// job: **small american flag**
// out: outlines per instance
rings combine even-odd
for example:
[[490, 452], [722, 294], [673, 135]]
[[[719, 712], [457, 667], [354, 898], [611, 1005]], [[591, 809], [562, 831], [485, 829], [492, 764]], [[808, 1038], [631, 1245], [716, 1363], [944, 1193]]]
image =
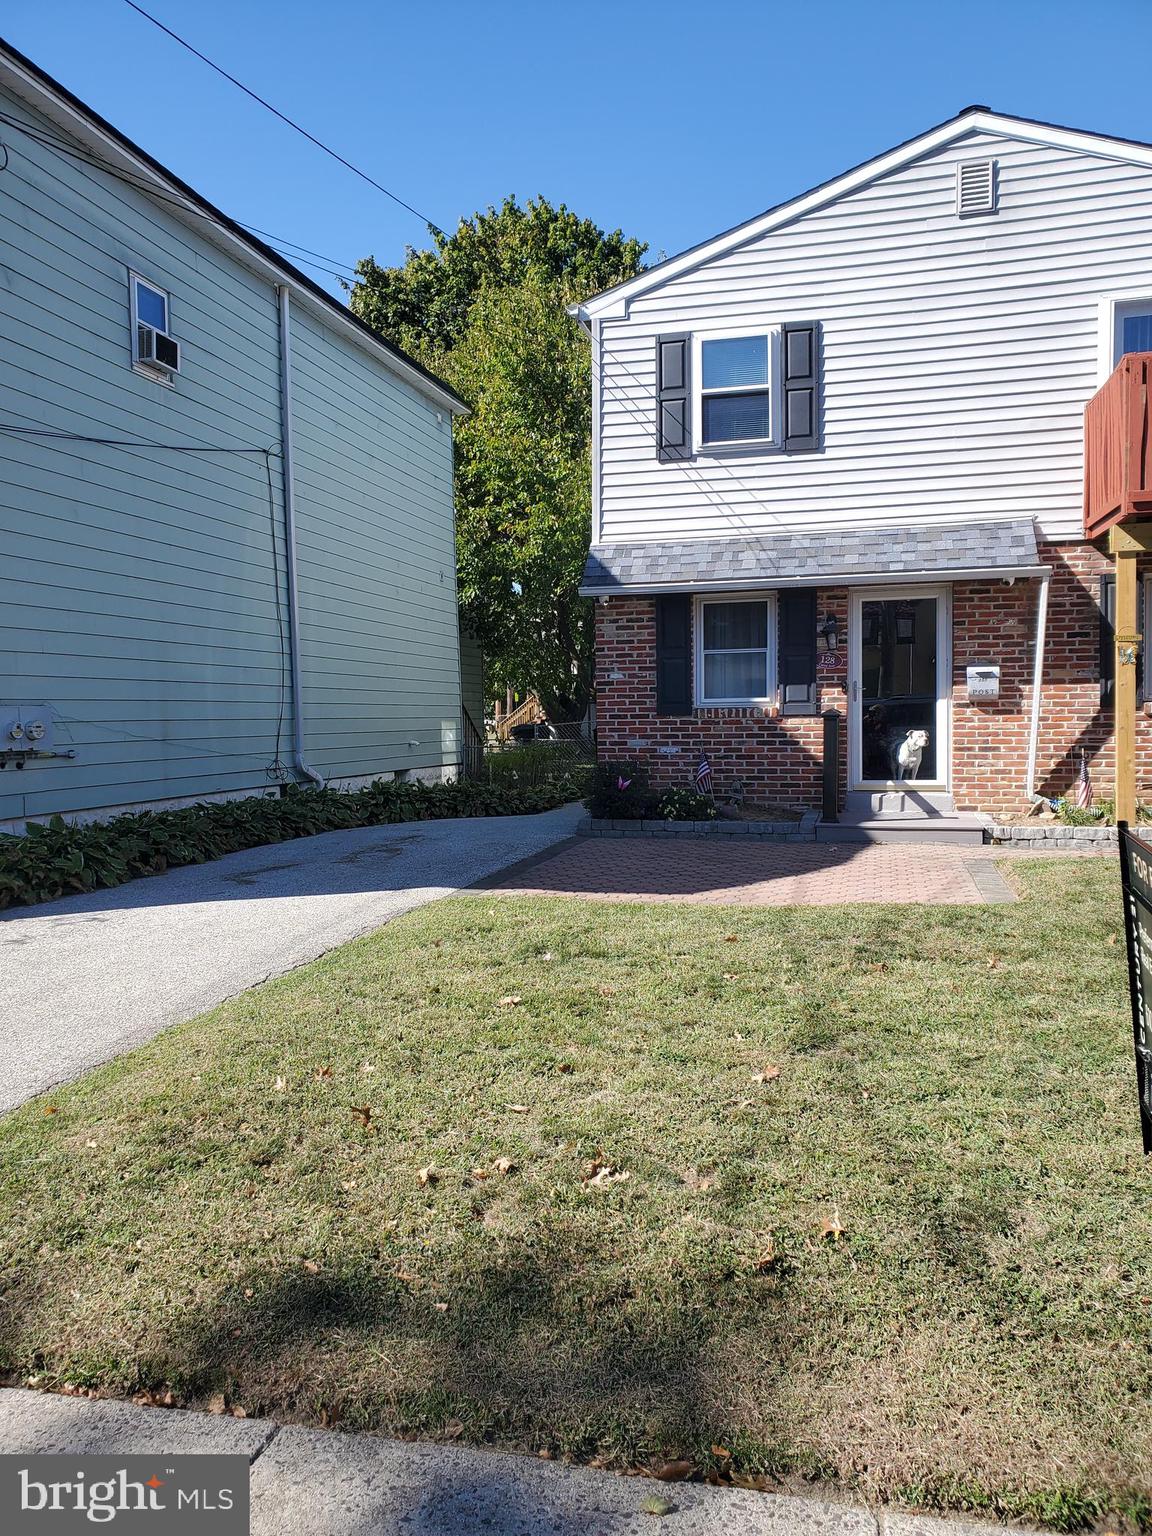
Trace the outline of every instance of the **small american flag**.
[[1093, 790], [1091, 780], [1089, 775], [1085, 752], [1081, 749], [1080, 760], [1080, 768], [1076, 786], [1075, 799], [1076, 806], [1081, 809], [1089, 809], [1093, 802]]
[[695, 772], [695, 786], [698, 793], [711, 795], [713, 793], [711, 765], [706, 755], [701, 753]]

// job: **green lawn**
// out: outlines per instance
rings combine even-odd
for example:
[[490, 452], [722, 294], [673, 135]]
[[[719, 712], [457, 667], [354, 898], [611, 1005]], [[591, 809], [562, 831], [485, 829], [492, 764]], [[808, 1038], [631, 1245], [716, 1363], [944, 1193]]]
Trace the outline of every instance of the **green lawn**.
[[167, 1392], [193, 1405], [220, 1393], [248, 1412], [392, 1432], [486, 1440], [629, 1467], [667, 1456], [752, 1477], [829, 1479], [873, 1497], [1039, 1518], [1066, 1529], [1115, 1511], [1152, 1529], [1152, 1176], [1139, 1151], [1119, 900], [1110, 860], [1013, 864], [1026, 899], [1009, 907], [750, 910], [468, 896], [427, 908], [213, 1011], [0, 1122], [0, 1366], [16, 1381]]

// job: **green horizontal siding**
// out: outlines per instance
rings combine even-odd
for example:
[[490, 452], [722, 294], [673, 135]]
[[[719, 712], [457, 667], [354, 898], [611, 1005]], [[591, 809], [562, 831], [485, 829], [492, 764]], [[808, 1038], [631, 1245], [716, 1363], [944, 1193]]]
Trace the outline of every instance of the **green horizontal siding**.
[[[0, 182], [0, 422], [89, 436], [273, 450], [270, 479], [263, 455], [187, 454], [0, 435], [0, 703], [46, 703], [53, 711], [57, 746], [76, 757], [0, 772], [0, 820], [268, 787], [274, 760], [289, 761], [291, 734], [280, 442], [279, 324], [274, 286], [153, 198], [76, 159], [6, 129], [7, 166]], [[455, 604], [450, 425], [430, 403], [335, 328], [297, 311], [293, 326], [299, 552], [308, 758], [327, 776], [348, 777], [456, 761], [460, 703]], [[171, 329], [182, 345], [182, 373], [171, 389], [131, 370], [128, 268], [170, 291]], [[2, 91], [2, 110], [55, 137], [61, 132]]]

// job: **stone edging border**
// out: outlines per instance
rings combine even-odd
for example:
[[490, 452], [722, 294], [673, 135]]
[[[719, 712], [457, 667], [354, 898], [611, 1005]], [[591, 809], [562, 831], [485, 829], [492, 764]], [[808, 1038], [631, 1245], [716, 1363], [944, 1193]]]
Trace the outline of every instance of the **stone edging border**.
[[604, 838], [641, 837], [658, 838], [714, 836], [787, 842], [813, 842], [819, 815], [815, 811], [806, 813], [797, 821], [774, 822], [766, 821], [712, 820], [704, 821], [628, 820], [610, 820], [587, 817], [579, 822], [576, 829], [578, 835]]
[[[815, 841], [820, 815], [814, 811], [805, 813], [798, 821], [780, 822], [723, 820], [705, 821], [613, 820], [585, 817], [576, 825], [576, 835], [582, 837], [616, 838], [733, 837], [766, 841], [799, 843]], [[1116, 827], [1072, 826], [1058, 823], [1036, 824], [999, 824], [985, 817], [984, 842], [1021, 851], [1059, 849], [1097, 850], [1117, 847]]]
[[993, 844], [1021, 849], [1086, 849], [1114, 848], [1118, 846], [1117, 829], [1113, 826], [1074, 826], [1057, 823], [1000, 825], [989, 821], [985, 828], [985, 841]]

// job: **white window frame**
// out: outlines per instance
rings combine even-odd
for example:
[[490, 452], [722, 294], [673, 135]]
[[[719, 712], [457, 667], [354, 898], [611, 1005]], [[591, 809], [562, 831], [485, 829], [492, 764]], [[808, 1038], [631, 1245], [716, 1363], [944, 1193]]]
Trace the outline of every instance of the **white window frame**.
[[158, 283], [130, 268], [128, 273], [130, 301], [132, 366], [135, 371], [168, 387], [174, 387], [175, 381], [170, 371], [157, 367], [139, 356], [139, 328], [138, 285], [142, 285], [164, 299], [167, 325], [163, 328], [151, 327], [162, 334], [171, 337], [171, 293]]
[[1121, 349], [1122, 327], [1124, 319], [1134, 313], [1146, 312], [1152, 314], [1152, 290], [1141, 293], [1109, 295], [1101, 299], [1099, 317], [1099, 352], [1098, 381], [1101, 385], [1111, 376], [1122, 356]]
[[[780, 449], [782, 437], [782, 361], [780, 324], [749, 323], [738, 328], [692, 332], [692, 439], [697, 457]], [[705, 341], [742, 339], [765, 336], [768, 341], [768, 381], [766, 387], [769, 397], [770, 436], [766, 438], [737, 440], [724, 442], [705, 442], [703, 432], [703, 400], [705, 395], [746, 394], [760, 392], [747, 387], [705, 391], [703, 387], [702, 348]]]
[[[752, 591], [748, 592], [727, 592], [696, 596], [694, 603], [693, 625], [694, 635], [694, 704], [699, 708], [739, 706], [743, 707], [772, 708], [776, 706], [778, 688], [777, 665], [777, 606], [775, 592]], [[706, 697], [704, 693], [704, 611], [710, 604], [760, 602], [766, 607], [766, 694], [761, 697], [736, 697], [716, 698]], [[759, 647], [753, 653], [759, 653]]]

